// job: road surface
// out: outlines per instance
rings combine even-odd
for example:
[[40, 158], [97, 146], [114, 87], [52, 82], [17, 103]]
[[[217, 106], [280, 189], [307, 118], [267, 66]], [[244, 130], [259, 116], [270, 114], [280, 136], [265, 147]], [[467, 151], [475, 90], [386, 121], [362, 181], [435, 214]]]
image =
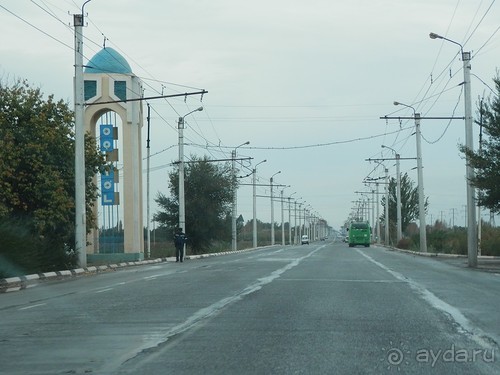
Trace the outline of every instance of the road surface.
[[350, 248], [345, 243], [322, 241], [300, 246], [276, 246], [229, 255], [135, 267], [63, 281], [46, 282], [29, 289], [0, 295], [0, 374], [385, 374], [500, 374], [498, 341], [500, 343], [500, 276], [494, 273], [480, 272], [429, 259], [391, 251], [373, 246]]

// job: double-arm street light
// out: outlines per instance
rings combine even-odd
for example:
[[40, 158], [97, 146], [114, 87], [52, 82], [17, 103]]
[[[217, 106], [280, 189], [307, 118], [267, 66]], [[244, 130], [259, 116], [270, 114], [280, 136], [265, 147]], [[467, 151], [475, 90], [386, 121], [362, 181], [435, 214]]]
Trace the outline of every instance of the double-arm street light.
[[284, 191], [287, 187], [291, 187], [290, 186], [289, 184], [282, 189], [280, 193], [281, 209], [281, 231], [282, 245], [285, 246], [285, 241], [284, 222]]
[[281, 173], [281, 171], [279, 171], [277, 172], [271, 176], [270, 180], [270, 184], [271, 194], [270, 193], [271, 199], [271, 245], [274, 245], [275, 243], [274, 230], [274, 205], [273, 198], [274, 200], [273, 193], [273, 180], [274, 176]]
[[401, 200], [401, 187], [400, 164], [400, 154], [398, 153], [392, 148], [388, 146], [382, 145], [381, 148], [386, 148], [394, 152], [396, 160], [397, 185], [397, 240], [398, 244], [402, 237], [402, 223]]
[[257, 163], [254, 167], [252, 171], [253, 177], [253, 229], [253, 248], [257, 248], [257, 232], [256, 211], [256, 170], [257, 166], [263, 163], [267, 162], [267, 160], [262, 160], [261, 162]]
[[414, 114], [415, 128], [416, 139], [417, 157], [418, 186], [419, 215], [420, 228], [420, 252], [427, 252], [426, 230], [425, 209], [425, 199], [424, 194], [422, 161], [421, 148], [421, 141], [420, 118], [420, 113], [417, 113], [414, 107], [395, 101], [393, 105], [401, 105], [406, 107], [412, 109]]
[[[294, 237], [293, 244], [297, 244], [298, 242], [298, 234], [299, 230], [297, 224], [297, 206], [298, 200], [300, 200], [303, 198], [301, 197], [294, 200]], [[300, 213], [300, 203], [299, 205], [299, 215]], [[300, 217], [299, 219], [299, 226], [300, 224]]]
[[289, 245], [292, 245], [291, 228], [291, 200], [293, 195], [297, 193], [295, 192], [293, 192], [288, 198], [288, 206], [289, 228], [288, 226], [289, 234], [289, 238], [288, 236], [289, 241]]
[[[477, 267], [478, 240], [477, 235], [477, 228], [475, 206], [475, 190], [472, 184], [474, 177], [474, 170], [470, 163], [470, 156], [466, 153], [466, 168], [467, 190], [467, 206], [468, 228], [468, 263], [469, 267]], [[473, 133], [472, 124], [471, 101], [471, 83], [470, 76], [471, 66], [470, 62], [472, 53], [463, 51], [463, 46], [459, 43], [434, 33], [430, 33], [429, 36], [432, 39], [442, 39], [457, 45], [460, 47], [463, 63], [463, 67], [464, 83], [463, 81], [464, 91], [465, 119], [465, 131], [466, 151], [472, 152], [473, 148]]]
[[[187, 234], [185, 219], [185, 210], [184, 171], [184, 138], [183, 134], [184, 126], [184, 119], [189, 115], [195, 112], [203, 110], [203, 107], [199, 107], [183, 116], [178, 118], [179, 154], [179, 227]], [[185, 255], [185, 244], [184, 246], [183, 253], [183, 258]]]
[[[232, 212], [232, 250], [235, 251], [237, 250], [237, 227], [236, 223], [237, 217], [237, 187], [235, 184], [235, 188], [233, 193]], [[247, 142], [241, 144], [235, 147], [231, 152], [232, 168], [233, 179], [236, 181], [236, 170], [235, 166], [237, 149], [242, 146], [250, 144], [248, 140]]]

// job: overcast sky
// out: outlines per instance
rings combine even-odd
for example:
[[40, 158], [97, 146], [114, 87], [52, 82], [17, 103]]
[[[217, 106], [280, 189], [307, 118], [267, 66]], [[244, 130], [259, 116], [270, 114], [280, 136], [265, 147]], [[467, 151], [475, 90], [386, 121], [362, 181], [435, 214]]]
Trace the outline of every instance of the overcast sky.
[[[355, 192], [376, 189], [363, 185], [363, 179], [384, 176], [383, 168], [365, 160], [371, 158], [393, 158], [393, 153], [380, 145], [392, 147], [404, 158], [416, 158], [416, 146], [413, 120], [380, 120], [380, 116], [412, 116], [411, 109], [392, 105], [395, 100], [412, 106], [424, 116], [464, 116], [463, 75], [459, 46], [445, 41], [429, 39], [429, 32], [438, 33], [463, 45], [465, 51], [472, 51], [472, 97], [474, 113], [479, 97], [491, 95], [500, 56], [500, 5], [494, 1], [424, 0], [416, 1], [392, 0], [314, 0], [310, 1], [284, 0], [251, 1], [227, 0], [146, 0], [92, 0], [85, 7], [86, 18], [84, 54], [86, 62], [106, 44], [121, 53], [144, 84], [146, 96], [208, 90], [201, 103], [199, 95], [183, 99], [152, 101], [151, 190], [153, 196], [159, 191], [167, 193], [168, 164], [178, 158], [176, 119], [203, 104], [204, 110], [187, 117], [185, 154], [206, 155], [217, 159], [228, 158], [233, 148], [247, 141], [251, 145], [238, 148], [238, 157], [249, 158], [239, 175], [247, 175], [252, 166], [267, 158], [257, 169], [259, 184], [267, 184], [272, 174], [276, 184], [288, 185], [283, 196], [298, 198], [336, 229], [342, 225], [362, 196]], [[0, 76], [4, 85], [20, 77], [41, 88], [43, 92], [68, 101], [72, 105], [74, 67], [72, 15], [81, 12], [82, 0], [1, 0], [0, 5]], [[465, 142], [464, 120], [425, 120], [421, 121], [424, 188], [430, 203], [427, 223], [438, 218], [464, 226], [466, 197], [465, 164], [457, 146]], [[238, 211], [247, 221], [253, 218], [251, 176], [241, 180], [238, 198]], [[256, 214], [261, 221], [270, 222], [270, 199], [258, 197]], [[401, 161], [401, 169], [417, 184], [416, 160]], [[396, 174], [394, 160], [385, 161], [391, 176]], [[275, 203], [275, 220], [281, 222], [280, 204]], [[259, 186], [258, 195], [269, 195], [269, 188]], [[477, 148], [479, 128], [474, 126], [474, 143]], [[143, 146], [145, 155], [146, 138], [144, 130]]]

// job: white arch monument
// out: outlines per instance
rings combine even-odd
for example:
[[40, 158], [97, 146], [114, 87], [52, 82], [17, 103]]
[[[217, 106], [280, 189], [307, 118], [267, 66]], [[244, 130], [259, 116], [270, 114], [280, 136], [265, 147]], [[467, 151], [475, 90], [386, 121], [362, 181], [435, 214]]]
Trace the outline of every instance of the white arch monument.
[[[141, 129], [143, 125], [143, 116], [142, 101], [132, 99], [140, 99], [142, 94], [142, 84], [139, 78], [135, 76], [126, 60], [114, 49], [107, 47], [97, 53], [88, 63], [84, 71], [84, 79], [85, 105], [84, 116], [85, 130], [95, 137], [97, 121], [105, 114], [109, 112], [114, 112], [120, 117], [122, 125], [122, 134], [118, 134], [117, 130], [101, 125], [99, 134], [101, 150], [106, 152], [108, 158], [117, 158], [124, 164], [121, 172], [123, 191], [117, 194], [115, 188], [118, 176], [101, 176], [101, 205], [122, 205], [123, 213], [124, 244], [123, 253], [99, 254], [99, 236], [98, 231], [93, 229], [91, 234], [87, 239], [87, 256], [89, 260], [97, 259], [102, 260], [131, 261], [144, 259], [144, 236], [142, 208], [142, 166], [141, 143]], [[122, 149], [115, 148], [115, 141], [118, 136], [122, 141]], [[97, 218], [98, 208], [97, 201], [94, 207], [94, 214]]]

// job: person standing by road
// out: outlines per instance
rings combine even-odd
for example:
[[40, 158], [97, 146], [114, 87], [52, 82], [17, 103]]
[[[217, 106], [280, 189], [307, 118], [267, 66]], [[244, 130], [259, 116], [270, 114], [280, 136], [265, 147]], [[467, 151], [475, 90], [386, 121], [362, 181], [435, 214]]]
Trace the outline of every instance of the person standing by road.
[[174, 243], [176, 250], [176, 262], [183, 262], [184, 256], [184, 246], [186, 242], [187, 239], [181, 228], [177, 228], [177, 230], [174, 236]]

